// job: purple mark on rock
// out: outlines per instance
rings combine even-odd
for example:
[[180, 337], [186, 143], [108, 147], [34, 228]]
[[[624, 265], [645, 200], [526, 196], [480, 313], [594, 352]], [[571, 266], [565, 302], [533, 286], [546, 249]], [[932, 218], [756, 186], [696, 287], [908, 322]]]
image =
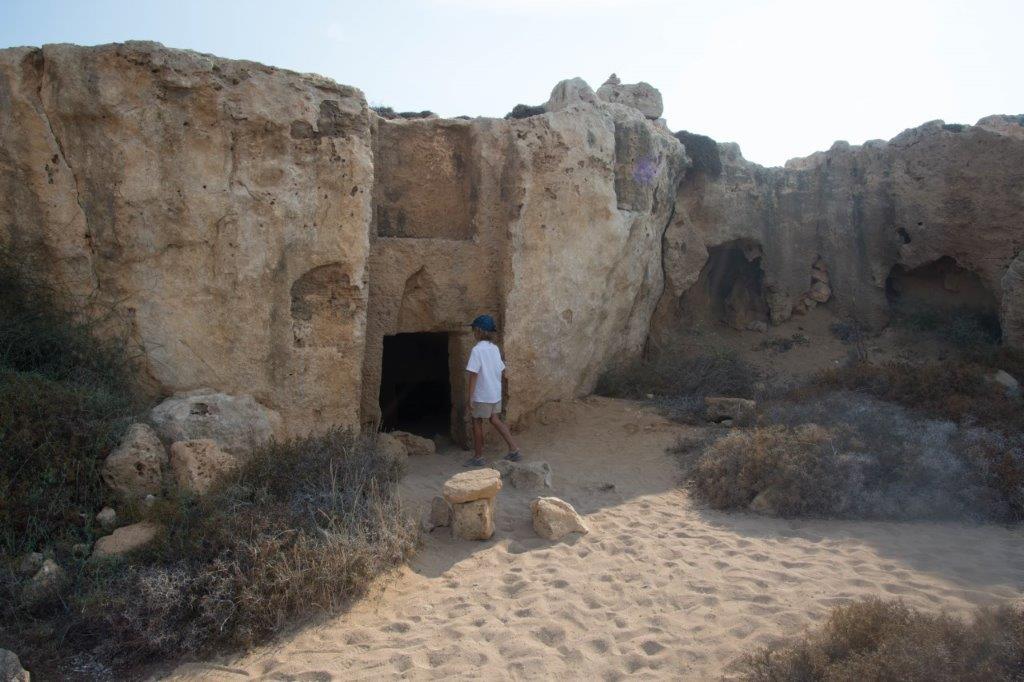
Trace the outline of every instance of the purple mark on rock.
[[653, 182], [658, 171], [658, 160], [652, 156], [645, 156], [637, 161], [633, 173], [634, 180], [641, 184], [648, 185]]

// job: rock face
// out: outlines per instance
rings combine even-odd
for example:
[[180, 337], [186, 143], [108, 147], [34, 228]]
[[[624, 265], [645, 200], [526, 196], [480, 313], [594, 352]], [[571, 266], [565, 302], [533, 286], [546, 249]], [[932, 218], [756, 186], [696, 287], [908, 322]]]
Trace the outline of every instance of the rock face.
[[22, 666], [20, 661], [17, 655], [10, 651], [5, 649], [0, 649], [0, 682], [30, 682], [31, 676]]
[[[738, 147], [688, 133], [678, 133], [694, 160], [678, 190], [674, 217], [665, 234], [665, 291], [652, 324], [652, 348], [675, 344], [680, 326], [720, 320], [730, 291], [713, 283], [727, 281], [750, 291], [746, 310], [776, 325], [817, 305], [831, 305], [836, 312], [877, 328], [885, 324], [902, 297], [929, 284], [933, 303], [947, 307], [965, 305], [1000, 319], [1004, 343], [1024, 347], [1024, 226], [1019, 217], [1024, 214], [1024, 117], [990, 117], [973, 126], [945, 125], [940, 120], [906, 131], [888, 142], [874, 141], [856, 147], [839, 141], [830, 150], [788, 162], [785, 168], [764, 168], [742, 159]], [[917, 278], [901, 291], [906, 275]]]
[[168, 457], [164, 447], [154, 430], [146, 424], [133, 424], [128, 430], [119, 445], [105, 460], [100, 474], [109, 488], [126, 498], [139, 498], [149, 494], [159, 494], [162, 486], [163, 468], [168, 463]]
[[663, 112], [663, 105], [661, 93], [648, 83], [642, 82], [635, 84], [622, 84], [616, 76], [613, 74], [597, 91], [597, 97], [606, 102], [622, 104], [638, 110], [649, 119], [657, 119], [661, 117]]
[[165, 400], [150, 411], [150, 418], [160, 436], [169, 441], [182, 441], [198, 439], [209, 439], [229, 453], [242, 457], [250, 454], [256, 448], [284, 434], [280, 415], [258, 403], [250, 395], [232, 396], [217, 392], [211, 389], [198, 389]]
[[[0, 242], [81, 305], [116, 311], [110, 333], [125, 333], [142, 348], [143, 384], [155, 395], [187, 394], [178, 402], [204, 402], [186, 392], [210, 385], [209, 396], [251, 396], [253, 436], [192, 427], [160, 431], [167, 441], [209, 438], [233, 454], [265, 437], [303, 434], [339, 425], [377, 430], [399, 428], [404, 381], [450, 386], [450, 434], [466, 443], [464, 367], [472, 342], [466, 324], [483, 311], [497, 316], [510, 381], [505, 414], [514, 423], [546, 402], [589, 394], [601, 374], [678, 341], [679, 328], [701, 318], [755, 330], [823, 305], [877, 327], [889, 318], [891, 298], [954, 266], [970, 275], [957, 296], [998, 316], [1006, 343], [1024, 348], [1024, 198], [1021, 194], [1024, 136], [1020, 117], [989, 117], [970, 127], [930, 123], [883, 143], [845, 144], [771, 170], [745, 161], [736, 146], [665, 128], [660, 94], [650, 86], [611, 79], [595, 92], [579, 78], [561, 82], [552, 92], [544, 112], [521, 119], [384, 119], [369, 110], [361, 91], [318, 77], [139, 42], [85, 48], [68, 45], [0, 50]], [[428, 335], [442, 349], [436, 363], [416, 362], [409, 352], [385, 358], [390, 342], [407, 334]], [[181, 425], [203, 421], [189, 412], [173, 418]]]
[[170, 465], [175, 481], [180, 488], [202, 495], [208, 492], [218, 480], [241, 464], [239, 457], [225, 452], [214, 441], [207, 439], [179, 441], [172, 444], [170, 450]]
[[589, 529], [583, 520], [570, 504], [558, 498], [552, 497], [539, 497], [531, 502], [531, 508], [534, 528], [538, 535], [548, 540], [559, 540], [570, 533], [577, 532], [583, 534], [589, 533]]
[[145, 521], [118, 528], [113, 533], [97, 540], [90, 558], [94, 560], [122, 555], [142, 548], [149, 544], [156, 536], [162, 528], [157, 524]]
[[146, 372], [159, 392], [173, 393], [211, 384], [227, 394], [247, 393], [281, 413], [289, 427], [298, 432], [337, 423], [357, 424], [366, 299], [366, 268], [371, 211], [372, 165], [367, 107], [362, 92], [327, 79], [140, 42], [90, 47], [64, 45], [0, 50], [0, 239], [24, 251], [34, 266], [75, 295], [116, 305], [122, 326], [143, 349]]

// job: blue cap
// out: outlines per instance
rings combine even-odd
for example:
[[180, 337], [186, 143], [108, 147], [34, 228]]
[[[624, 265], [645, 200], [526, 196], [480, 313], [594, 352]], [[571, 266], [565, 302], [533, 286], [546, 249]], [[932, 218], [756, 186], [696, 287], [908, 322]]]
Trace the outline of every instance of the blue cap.
[[476, 317], [472, 322], [471, 327], [483, 330], [489, 332], [495, 332], [497, 328], [495, 321], [490, 315], [484, 314]]

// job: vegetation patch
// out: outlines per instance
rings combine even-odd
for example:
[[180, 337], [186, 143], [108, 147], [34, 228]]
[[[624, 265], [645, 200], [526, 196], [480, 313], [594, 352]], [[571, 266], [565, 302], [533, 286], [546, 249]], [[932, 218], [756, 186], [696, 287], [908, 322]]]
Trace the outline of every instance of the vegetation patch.
[[1011, 607], [978, 610], [970, 622], [948, 615], [933, 615], [913, 609], [900, 602], [871, 598], [834, 608], [822, 627], [795, 640], [771, 647], [765, 647], [743, 659], [738, 668], [739, 679], [750, 682], [849, 680], [892, 680], [965, 681], [1017, 680], [1024, 676], [1024, 609]]
[[960, 519], [1008, 521], [1024, 520], [1024, 438], [980, 427], [961, 427], [952, 422], [925, 418], [899, 407], [855, 393], [835, 392], [804, 402], [782, 402], [769, 405], [761, 418], [765, 423], [755, 428], [729, 431], [709, 444], [699, 455], [693, 456], [694, 443], [681, 443], [677, 449], [686, 467], [688, 480], [696, 497], [716, 509], [754, 511], [787, 517], [813, 516], [847, 518], [910, 519]]

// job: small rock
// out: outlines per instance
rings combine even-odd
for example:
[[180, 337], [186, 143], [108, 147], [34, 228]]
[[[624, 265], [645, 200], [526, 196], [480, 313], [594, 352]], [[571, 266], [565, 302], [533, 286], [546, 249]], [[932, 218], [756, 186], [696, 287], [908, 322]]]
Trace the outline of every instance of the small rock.
[[1017, 379], [1007, 372], [1003, 370], [999, 370], [988, 377], [990, 381], [1004, 388], [1007, 395], [1014, 397], [1021, 397], [1021, 389], [1020, 384]]
[[84, 558], [88, 556], [92, 547], [91, 543], [77, 543], [72, 546], [72, 553], [77, 557]]
[[436, 446], [433, 440], [410, 433], [402, 431], [394, 431], [389, 434], [398, 440], [404, 445], [409, 456], [431, 455], [436, 453]]
[[376, 444], [378, 454], [384, 457], [393, 457], [399, 459], [403, 459], [408, 456], [408, 452], [404, 442], [391, 433], [382, 433], [377, 433]]
[[558, 498], [552, 497], [539, 497], [531, 502], [531, 508], [534, 528], [538, 535], [549, 540], [559, 540], [570, 533], [577, 532], [584, 534], [589, 533], [589, 529], [583, 520], [570, 504]]
[[831, 289], [825, 282], [815, 280], [812, 284], [810, 291], [808, 293], [809, 298], [810, 298], [817, 303], [825, 303], [831, 298]]
[[170, 465], [175, 481], [180, 488], [202, 495], [207, 493], [218, 480], [241, 464], [241, 459], [221, 449], [212, 439], [196, 439], [174, 442], [170, 449]]
[[451, 527], [453, 536], [466, 540], [486, 540], [492, 537], [494, 530], [494, 498], [490, 497], [452, 505]]
[[756, 411], [756, 401], [747, 399], [726, 397], [706, 397], [705, 402], [705, 417], [710, 422], [721, 423], [727, 420], [742, 423], [748, 423], [754, 419]]
[[38, 552], [31, 552], [22, 556], [17, 563], [16, 570], [19, 575], [27, 577], [36, 574], [44, 563], [44, 555]]
[[775, 511], [773, 501], [773, 497], [771, 489], [765, 489], [758, 494], [747, 507], [750, 511], [761, 514], [774, 515]]
[[828, 273], [823, 270], [813, 269], [811, 273], [812, 281], [816, 281], [821, 282], [827, 286], [830, 282]]
[[435, 496], [432, 500], [430, 509], [425, 517], [423, 525], [426, 531], [429, 532], [440, 527], [447, 527], [451, 524], [452, 508], [442, 496]]
[[482, 468], [457, 474], [446, 481], [443, 487], [444, 499], [452, 505], [482, 499], [493, 498], [502, 487], [501, 477], [498, 471], [488, 468]]
[[766, 322], [762, 321], [752, 321], [746, 324], [746, 330], [763, 333], [768, 331], [768, 326]]
[[23, 588], [22, 598], [28, 605], [35, 605], [55, 598], [62, 592], [68, 581], [67, 575], [63, 568], [51, 559], [46, 559], [32, 578]]
[[507, 480], [515, 488], [523, 490], [538, 490], [551, 487], [551, 466], [546, 462], [510, 462], [505, 459], [494, 467], [500, 472], [503, 479]]
[[141, 548], [152, 542], [161, 529], [160, 525], [149, 521], [145, 521], [118, 528], [113, 533], [97, 540], [90, 559], [98, 559], [123, 555]]
[[23, 668], [17, 655], [10, 651], [5, 649], [0, 649], [0, 682], [30, 682], [30, 674]]
[[96, 520], [104, 530], [111, 531], [117, 524], [117, 520], [118, 520], [116, 512], [113, 508], [106, 506], [100, 512], [96, 514]]
[[157, 503], [158, 499], [155, 495], [147, 494], [143, 500], [143, 507], [148, 510], [153, 508], [156, 503]]
[[101, 472], [104, 482], [113, 490], [125, 498], [138, 498], [150, 493], [158, 493], [161, 489], [163, 473], [163, 467], [167, 464], [168, 458], [164, 447], [156, 433], [149, 425], [138, 423], [131, 426], [119, 445], [105, 460]]

